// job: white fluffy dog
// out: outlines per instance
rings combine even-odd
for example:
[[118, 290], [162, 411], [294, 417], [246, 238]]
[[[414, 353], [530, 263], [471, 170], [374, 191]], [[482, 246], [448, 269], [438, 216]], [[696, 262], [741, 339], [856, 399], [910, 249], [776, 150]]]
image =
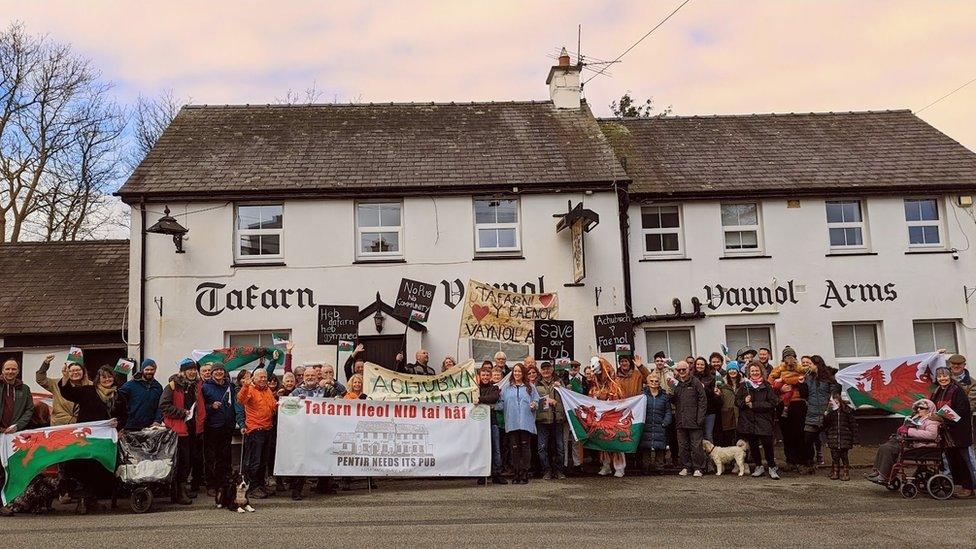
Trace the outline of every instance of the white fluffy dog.
[[738, 476], [742, 476], [748, 472], [744, 463], [749, 446], [744, 440], [738, 440], [735, 446], [727, 447], [718, 447], [707, 440], [703, 440], [702, 445], [705, 452], [714, 462], [716, 469], [716, 475], [722, 475], [724, 471], [724, 464], [735, 461], [736, 467], [733, 472], [738, 471]]

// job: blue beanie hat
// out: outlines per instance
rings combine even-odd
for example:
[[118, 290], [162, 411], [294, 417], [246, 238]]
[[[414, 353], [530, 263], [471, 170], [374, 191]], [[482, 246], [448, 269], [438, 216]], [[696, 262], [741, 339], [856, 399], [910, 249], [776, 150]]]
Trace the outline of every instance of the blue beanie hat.
[[198, 369], [199, 367], [196, 361], [191, 358], [182, 358], [178, 364], [180, 373], [190, 369]]
[[143, 359], [139, 367], [138, 372], [140, 372], [149, 366], [156, 366], [156, 362], [153, 359], [149, 358], [144, 358], [146, 359]]

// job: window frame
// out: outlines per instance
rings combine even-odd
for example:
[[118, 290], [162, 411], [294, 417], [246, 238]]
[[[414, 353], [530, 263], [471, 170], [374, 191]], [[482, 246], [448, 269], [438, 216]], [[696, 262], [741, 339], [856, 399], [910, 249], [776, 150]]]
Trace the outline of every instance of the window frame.
[[287, 329], [276, 329], [238, 330], [234, 330], [224, 331], [223, 335], [224, 347], [231, 347], [231, 337], [236, 336], [246, 336], [257, 335], [259, 338], [259, 342], [262, 336], [266, 336], [269, 340], [266, 345], [259, 343], [259, 345], [264, 347], [271, 346], [273, 342], [271, 338], [274, 333], [287, 334], [290, 341], [293, 331], [293, 330], [289, 328]]
[[[867, 200], [858, 198], [826, 200], [824, 202], [825, 209], [824, 209], [826, 228], [827, 243], [829, 250], [833, 253], [858, 253], [870, 250], [870, 241], [868, 227], [868, 223]], [[827, 205], [833, 203], [849, 203], [852, 202], [857, 203], [861, 216], [861, 222], [830, 222], [827, 216]], [[859, 228], [861, 231], [862, 241], [862, 245], [846, 245], [836, 246], [831, 243], [830, 234], [830, 229], [847, 229], [850, 228]]]
[[[378, 261], [396, 259], [401, 259], [405, 258], [404, 247], [404, 229], [405, 225], [404, 218], [404, 203], [402, 199], [371, 199], [367, 200], [355, 200], [354, 205], [354, 223], [355, 229], [354, 233], [355, 256], [358, 261]], [[359, 206], [364, 205], [391, 205], [395, 204], [399, 206], [399, 224], [394, 231], [392, 226], [361, 226], [359, 216]], [[398, 250], [394, 252], [364, 252], [362, 248], [362, 233], [397, 233]]]
[[670, 336], [670, 332], [676, 332], [678, 331], [687, 332], [689, 336], [690, 354], [697, 357], [695, 334], [694, 327], [690, 326], [672, 326], [674, 327], [649, 328], [644, 330], [644, 339], [646, 350], [646, 354], [651, 356], [662, 349], [652, 349], [647, 346], [648, 338], [648, 334], [653, 333], [665, 333], [667, 338], [667, 343], [668, 347], [665, 351], [669, 358], [677, 360], [683, 359], [685, 355], [678, 357], [675, 356], [672, 350], [672, 346]]
[[[935, 203], [938, 219], [934, 220], [914, 221], [909, 221], [905, 214], [906, 234], [906, 240], [909, 250], [925, 249], [923, 250], [943, 249], [947, 248], [946, 238], [948, 231], [944, 230], [943, 221], [945, 218], [945, 213], [942, 200], [937, 196], [910, 196], [904, 198], [902, 202], [904, 211], [904, 207], [908, 201], [914, 201], [931, 200]], [[935, 244], [912, 244], [910, 234], [911, 227], [927, 227], [929, 226], [935, 226], [938, 232], [939, 239], [939, 243]]]
[[[522, 254], [521, 223], [522, 219], [521, 208], [521, 199], [517, 196], [474, 196], [471, 201], [472, 211], [474, 250], [476, 256], [516, 256]], [[516, 204], [515, 211], [517, 220], [513, 223], [478, 223], [477, 218], [477, 201], [501, 201], [503, 200], [513, 200]], [[508, 247], [482, 248], [480, 244], [479, 229], [491, 230], [504, 229], [515, 229], [515, 247]]]
[[[506, 353], [507, 361], [509, 365], [513, 365], [517, 362], [521, 362], [525, 358], [533, 354], [533, 349], [531, 345], [523, 345], [514, 343], [470, 338], [468, 346], [469, 356], [478, 363], [484, 360], [493, 360], [495, 352], [502, 351]], [[483, 359], [479, 359], [474, 352], [475, 341], [484, 344], [496, 347], [491, 353], [491, 355]], [[526, 347], [526, 353], [521, 356], [515, 357], [512, 352], [506, 351], [502, 349], [502, 345], [506, 345], [512, 348], [519, 347]]]
[[[743, 200], [739, 201], [724, 201], [719, 203], [720, 222], [722, 229], [722, 235], [723, 253], [727, 256], [753, 256], [765, 254], [765, 247], [763, 229], [762, 205], [760, 200]], [[723, 206], [745, 205], [746, 204], [754, 204], [756, 208], [756, 219], [757, 223], [754, 225], [734, 225], [726, 226], [722, 218]], [[729, 249], [727, 246], [726, 235], [730, 232], [747, 232], [749, 231], [755, 231], [756, 235], [757, 245], [756, 249]]]
[[723, 334], [725, 339], [725, 343], [731, 353], [737, 352], [739, 347], [732, 346], [729, 342], [730, 340], [728, 332], [729, 328], [734, 330], [743, 329], [747, 330], [747, 345], [754, 348], [758, 351], [759, 347], [766, 347], [766, 345], [752, 343], [751, 337], [749, 337], [749, 330], [754, 330], [763, 329], [767, 330], [769, 342], [768, 349], [776, 349], [775, 332], [775, 324], [728, 324], [724, 326]]
[[[960, 348], [960, 321], [957, 319], [915, 319], [912, 321], [913, 331], [914, 347], [916, 354], [935, 351], [941, 348], [946, 348], [948, 352], [952, 354], [961, 353]], [[931, 351], [922, 351], [918, 349], [917, 341], [916, 328], [921, 325], [928, 325], [935, 348]], [[935, 324], [950, 324], [952, 327], [952, 331], [954, 342], [954, 348], [939, 345], [936, 337], [935, 328]]]
[[[643, 254], [644, 258], [682, 258], [686, 255], [683, 231], [684, 224], [682, 203], [677, 203], [666, 202], [664, 203], [657, 203], [641, 204], [640, 209], [641, 232], [640, 236]], [[656, 209], [672, 207], [676, 209], [678, 220], [678, 226], [665, 228], [646, 228], [643, 224], [644, 209], [656, 208]], [[647, 249], [647, 241], [646, 236], [650, 234], [677, 234], [678, 250], [673, 250], [651, 251]]]
[[[885, 356], [882, 321], [876, 321], [866, 320], [864, 321], [853, 321], [831, 322], [831, 335], [833, 347], [834, 358], [838, 365], [838, 369], [842, 369], [852, 365], [864, 362], [880, 360]], [[848, 326], [854, 327], [854, 338], [855, 352], [858, 352], [857, 347], [857, 326], [873, 326], [877, 348], [877, 355], [839, 356], [837, 350], [837, 341], [834, 332], [834, 328]]]
[[[284, 261], [285, 206], [284, 202], [242, 202], [234, 204], [233, 215], [234, 239], [234, 258], [236, 263], [258, 263], [272, 261]], [[280, 206], [282, 211], [281, 228], [277, 229], [243, 229], [239, 228], [240, 220], [240, 207], [261, 207], [263, 206]], [[279, 254], [272, 254], [242, 255], [241, 236], [262, 236], [264, 235], [279, 235]]]

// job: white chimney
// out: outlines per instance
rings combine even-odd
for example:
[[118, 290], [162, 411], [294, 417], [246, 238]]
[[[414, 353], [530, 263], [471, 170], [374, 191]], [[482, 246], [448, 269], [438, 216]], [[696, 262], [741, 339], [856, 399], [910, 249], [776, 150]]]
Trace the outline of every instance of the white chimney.
[[558, 61], [558, 65], [552, 66], [546, 81], [549, 86], [551, 100], [557, 109], [579, 109], [581, 104], [580, 65], [573, 66], [567, 50], [563, 47]]

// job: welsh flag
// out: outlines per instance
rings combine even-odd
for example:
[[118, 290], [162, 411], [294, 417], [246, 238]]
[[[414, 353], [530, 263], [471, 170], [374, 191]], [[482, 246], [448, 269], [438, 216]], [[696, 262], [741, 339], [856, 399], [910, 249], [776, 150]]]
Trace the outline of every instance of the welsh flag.
[[836, 380], [841, 384], [854, 406], [870, 406], [907, 416], [911, 415], [911, 407], [913, 402], [921, 398], [927, 398], [932, 394], [935, 369], [945, 365], [945, 355], [933, 352], [915, 355], [860, 363], [844, 368], [837, 373]]
[[284, 361], [284, 355], [283, 350], [273, 347], [238, 346], [240, 347], [224, 348], [212, 350], [193, 350], [192, 355], [193, 359], [199, 364], [210, 362], [220, 362], [224, 364], [225, 370], [229, 372], [243, 367], [262, 358], [267, 359], [270, 370], [274, 369]]
[[644, 425], [646, 410], [646, 398], [643, 394], [623, 400], [605, 401], [594, 399], [574, 392], [563, 387], [556, 388], [562, 400], [575, 441], [584, 443], [584, 447], [595, 450], [614, 452], [633, 452], [637, 449]]
[[41, 429], [30, 430], [0, 435], [0, 461], [5, 471], [6, 479], [0, 495], [4, 504], [8, 504], [23, 492], [33, 478], [52, 465], [75, 459], [94, 459], [110, 471], [115, 471], [117, 452], [117, 432], [109, 420], [74, 424]]

